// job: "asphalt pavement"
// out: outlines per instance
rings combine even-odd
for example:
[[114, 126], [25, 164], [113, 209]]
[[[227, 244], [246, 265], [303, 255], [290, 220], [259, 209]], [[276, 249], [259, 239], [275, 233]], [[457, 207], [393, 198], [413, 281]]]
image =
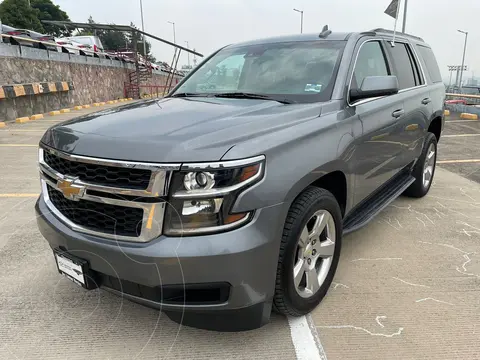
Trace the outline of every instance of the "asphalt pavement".
[[454, 115], [447, 119], [446, 128], [439, 147], [439, 163], [431, 192], [424, 199], [416, 200], [402, 197], [394, 202], [366, 227], [345, 237], [340, 264], [334, 283], [323, 303], [302, 323], [273, 314], [271, 323], [260, 329], [241, 333], [217, 333], [179, 326], [160, 312], [134, 304], [100, 290], [87, 292], [57, 274], [53, 254], [37, 229], [33, 207], [39, 192], [38, 170], [36, 163], [38, 142], [44, 131], [53, 124], [97, 109], [85, 109], [77, 112], [22, 124], [9, 124], [0, 131], [0, 330], [0, 359], [178, 359], [480, 359], [480, 159], [480, 151], [476, 145], [480, 137], [480, 121], [461, 121]]

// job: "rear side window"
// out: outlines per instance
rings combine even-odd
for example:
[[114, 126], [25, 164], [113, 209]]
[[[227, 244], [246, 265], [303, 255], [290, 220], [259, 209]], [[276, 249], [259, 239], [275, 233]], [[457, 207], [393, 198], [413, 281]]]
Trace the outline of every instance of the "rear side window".
[[442, 81], [441, 74], [439, 68], [439, 67], [433, 52], [431, 48], [425, 47], [426, 46], [417, 45], [417, 48], [420, 54], [420, 55], [424, 60], [426, 65], [426, 69], [433, 83], [443, 82]]
[[354, 89], [360, 88], [364, 79], [369, 76], [385, 76], [389, 75], [389, 70], [381, 44], [377, 41], [371, 41], [366, 43], [362, 46], [358, 55], [351, 87]]
[[417, 71], [415, 62], [412, 63], [411, 53], [407, 47], [407, 45], [403, 43], [396, 43], [394, 47], [388, 47], [392, 57], [394, 65], [393, 73], [397, 76], [398, 81], [400, 90], [405, 89], [412, 88], [419, 84], [419, 75]]

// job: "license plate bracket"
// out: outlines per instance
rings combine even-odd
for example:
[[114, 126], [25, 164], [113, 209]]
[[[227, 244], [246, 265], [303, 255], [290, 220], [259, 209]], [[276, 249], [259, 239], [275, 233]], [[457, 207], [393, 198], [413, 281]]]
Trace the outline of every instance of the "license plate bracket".
[[57, 265], [57, 269], [59, 273], [76, 284], [88, 290], [92, 290], [98, 287], [97, 285], [93, 271], [90, 268], [88, 261], [75, 256], [67, 252], [60, 249], [53, 249], [54, 257]]

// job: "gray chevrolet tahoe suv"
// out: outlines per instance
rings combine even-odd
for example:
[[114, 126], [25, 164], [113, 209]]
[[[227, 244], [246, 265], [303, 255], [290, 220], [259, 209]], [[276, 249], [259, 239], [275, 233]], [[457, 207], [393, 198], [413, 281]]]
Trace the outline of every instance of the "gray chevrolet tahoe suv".
[[58, 271], [86, 289], [101, 287], [130, 300], [163, 310], [172, 320], [191, 326], [222, 331], [236, 331], [257, 328], [268, 322], [272, 310], [296, 317], [311, 312], [327, 293], [339, 262], [342, 236], [362, 227], [400, 194], [419, 198], [428, 193], [435, 171], [437, 144], [442, 133], [445, 90], [432, 49], [420, 38], [404, 34], [394, 34], [382, 29], [358, 33], [335, 33], [325, 29], [321, 33], [264, 39], [223, 47], [207, 58], [162, 100], [148, 100], [85, 116], [50, 127], [41, 139], [39, 153], [42, 193], [36, 204], [39, 228], [51, 246]]

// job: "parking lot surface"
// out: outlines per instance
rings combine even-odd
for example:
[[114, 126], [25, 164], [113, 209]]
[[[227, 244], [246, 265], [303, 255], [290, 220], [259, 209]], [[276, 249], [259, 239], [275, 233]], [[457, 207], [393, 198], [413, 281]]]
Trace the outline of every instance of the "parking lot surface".
[[315, 339], [315, 353], [303, 350], [304, 330], [282, 317], [273, 314], [271, 323], [260, 329], [241, 333], [216, 333], [179, 326], [160, 312], [129, 302], [103, 291], [85, 291], [59, 275], [51, 251], [37, 229], [33, 207], [39, 192], [39, 182], [36, 162], [38, 141], [47, 128], [57, 122], [97, 110], [85, 109], [78, 112], [22, 124], [10, 124], [0, 131], [0, 290], [0, 359], [136, 359], [296, 359], [480, 359], [480, 193], [480, 151], [476, 145], [480, 137], [480, 121], [459, 121], [455, 115], [447, 118], [446, 128], [439, 146], [439, 161], [434, 184], [428, 196], [419, 200], [400, 198], [387, 208], [365, 228], [345, 237], [339, 268], [332, 287], [324, 301], [311, 315], [311, 339]]

